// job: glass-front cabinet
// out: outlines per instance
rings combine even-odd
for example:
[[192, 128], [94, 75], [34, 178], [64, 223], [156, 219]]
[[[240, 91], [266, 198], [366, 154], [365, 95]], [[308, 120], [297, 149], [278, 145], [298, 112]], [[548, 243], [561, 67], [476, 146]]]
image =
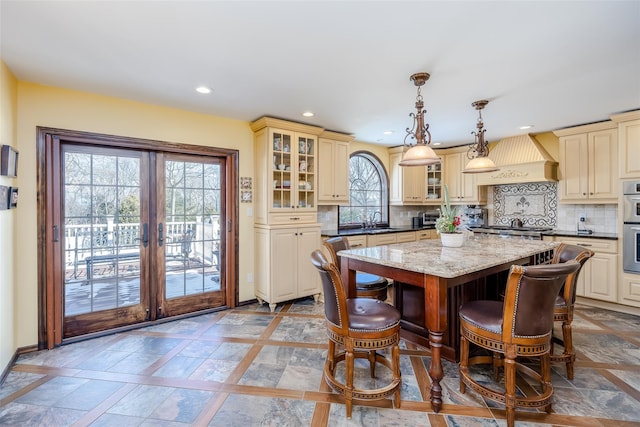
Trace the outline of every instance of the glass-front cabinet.
[[283, 209], [316, 210], [316, 176], [315, 172], [316, 160], [317, 137], [309, 135], [286, 133], [273, 129], [270, 133], [270, 140], [273, 146], [272, 182], [273, 187], [271, 209], [275, 211]]
[[433, 201], [441, 202], [444, 196], [443, 191], [442, 162], [437, 164], [433, 164], [426, 167], [426, 194], [427, 202], [435, 202]]
[[265, 117], [251, 123], [254, 131], [255, 177], [255, 195], [254, 200], [256, 224], [315, 223], [317, 210], [317, 186], [318, 182], [317, 167], [318, 136], [322, 128]]

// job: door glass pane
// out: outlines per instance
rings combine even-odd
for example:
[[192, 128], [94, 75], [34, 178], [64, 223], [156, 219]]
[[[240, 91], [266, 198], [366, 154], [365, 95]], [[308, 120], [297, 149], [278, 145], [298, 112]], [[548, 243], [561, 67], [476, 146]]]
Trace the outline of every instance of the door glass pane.
[[64, 304], [65, 316], [75, 315], [139, 304], [140, 298], [140, 159], [136, 158], [66, 151], [64, 155], [64, 229], [62, 234], [65, 259]]
[[168, 299], [220, 290], [220, 244], [221, 196], [220, 185], [221, 165], [169, 160], [165, 164], [165, 210], [166, 214], [165, 223], [166, 236], [165, 243], [166, 275], [165, 284], [165, 294]]

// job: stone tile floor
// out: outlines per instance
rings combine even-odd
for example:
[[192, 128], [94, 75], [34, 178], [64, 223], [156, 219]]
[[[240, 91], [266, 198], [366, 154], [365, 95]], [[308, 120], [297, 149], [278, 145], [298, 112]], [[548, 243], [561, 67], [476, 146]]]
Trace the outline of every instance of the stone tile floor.
[[[505, 426], [504, 413], [500, 405], [485, 401], [469, 389], [465, 395], [459, 394], [457, 365], [445, 361], [444, 406], [439, 414], [432, 412], [428, 399], [430, 351], [407, 342], [402, 342], [401, 367], [403, 382], [401, 407], [395, 410], [389, 400], [354, 408], [353, 418], [346, 421], [344, 405], [322, 380], [322, 373], [326, 350], [323, 307], [310, 298], [279, 305], [275, 313], [270, 313], [267, 306], [252, 304], [235, 309], [178, 320], [37, 352], [21, 355], [0, 388], [0, 425], [9, 426], [297, 426]], [[578, 352], [575, 380], [568, 382], [563, 365], [553, 365], [554, 400], [553, 413], [517, 411], [517, 426], [640, 426], [640, 317], [580, 305], [575, 313], [574, 338]], [[357, 383], [364, 385], [387, 380], [389, 372], [382, 367], [377, 370], [379, 378], [373, 380], [368, 377], [368, 368], [363, 364], [357, 367]]]

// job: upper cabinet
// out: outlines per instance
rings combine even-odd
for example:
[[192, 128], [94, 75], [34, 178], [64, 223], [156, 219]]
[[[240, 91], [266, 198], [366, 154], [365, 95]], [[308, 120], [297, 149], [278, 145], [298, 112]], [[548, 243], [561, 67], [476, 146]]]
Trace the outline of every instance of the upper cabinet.
[[349, 204], [349, 144], [354, 139], [352, 135], [347, 135], [329, 131], [325, 131], [320, 134], [318, 148], [318, 170], [321, 177], [318, 181], [318, 205], [324, 205]]
[[259, 224], [279, 224], [316, 223], [317, 203], [318, 168], [317, 161], [318, 137], [322, 128], [266, 117], [264, 117], [250, 124], [254, 132], [255, 179], [254, 192], [255, 222]]
[[462, 172], [469, 160], [467, 156], [468, 147], [443, 150], [444, 156], [444, 182], [447, 186], [451, 204], [481, 204], [486, 203], [486, 187], [477, 185], [476, 178], [476, 174], [463, 174]]
[[618, 124], [619, 161], [619, 176], [624, 179], [629, 178], [640, 178], [640, 110], [629, 112], [611, 116], [611, 119]]
[[559, 180], [559, 201], [573, 203], [616, 203], [618, 198], [618, 132], [617, 125], [613, 122], [603, 122], [594, 124], [559, 130], [554, 132], [559, 138], [560, 175]]
[[428, 166], [419, 166], [403, 167], [399, 165], [403, 154], [403, 147], [389, 148], [390, 204], [395, 205], [422, 205], [432, 203], [440, 203], [442, 195], [442, 168], [441, 164]]

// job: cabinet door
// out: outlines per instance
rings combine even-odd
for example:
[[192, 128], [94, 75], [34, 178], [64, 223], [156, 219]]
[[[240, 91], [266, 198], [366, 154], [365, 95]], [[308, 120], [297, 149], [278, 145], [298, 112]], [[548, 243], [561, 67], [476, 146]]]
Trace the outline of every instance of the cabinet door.
[[356, 236], [350, 236], [347, 238], [351, 249], [362, 248], [366, 247], [367, 245], [367, 236], [365, 235], [358, 235]]
[[425, 170], [425, 166], [414, 166], [412, 167], [401, 167], [403, 190], [403, 202], [411, 204], [411, 203], [420, 204], [426, 200], [425, 181], [426, 183]]
[[318, 171], [321, 176], [318, 182], [318, 202], [333, 204], [340, 203], [348, 203], [349, 199], [349, 144], [346, 142], [319, 139], [318, 166]]
[[640, 120], [632, 120], [634, 121], [624, 122], [619, 124], [619, 141], [620, 147], [619, 166], [620, 178], [640, 178], [640, 156], [637, 154], [640, 153]]
[[389, 169], [390, 185], [389, 196], [391, 204], [402, 204], [403, 200], [403, 192], [402, 167], [398, 165], [402, 158], [402, 152], [395, 153], [390, 153], [389, 158]]
[[441, 203], [443, 198], [443, 163], [441, 162], [440, 164], [430, 165], [426, 167], [426, 194], [427, 202], [436, 203]]
[[620, 302], [624, 304], [640, 307], [640, 276], [633, 274], [623, 274], [622, 283], [622, 293]]
[[[310, 254], [321, 246], [321, 236], [319, 227], [310, 227], [308, 228], [299, 228], [296, 232], [296, 250], [297, 254], [288, 259], [286, 263], [289, 270], [297, 270], [297, 297], [300, 297], [320, 293], [320, 281], [318, 272], [312, 264], [310, 260]], [[296, 260], [295, 265], [291, 265], [291, 260]]]
[[560, 169], [561, 173], [559, 185], [560, 185], [560, 191], [559, 196], [560, 200], [579, 200], [587, 198], [588, 186], [588, 147], [587, 134], [578, 134], [559, 138]]
[[317, 141], [316, 136], [297, 133], [296, 138], [294, 161], [291, 171], [295, 171], [292, 182], [296, 189], [294, 206], [297, 211], [316, 211], [316, 191], [317, 187], [316, 176], [317, 165], [316, 160]]
[[617, 185], [618, 181], [618, 160], [617, 129], [611, 129], [598, 132], [593, 132], [588, 134], [589, 144], [589, 199], [617, 199], [618, 195]]
[[272, 181], [272, 197], [271, 210], [275, 212], [286, 210], [292, 210], [296, 204], [294, 191], [295, 185], [294, 179], [295, 177], [295, 154], [290, 152], [295, 140], [293, 133], [274, 129], [270, 129], [269, 133], [270, 155], [272, 159], [271, 171]]
[[455, 202], [459, 201], [463, 197], [461, 185], [462, 172], [461, 163], [461, 153], [454, 153], [445, 155], [445, 183], [448, 189], [450, 201]]
[[298, 285], [296, 263], [291, 260], [299, 260], [299, 254], [297, 247], [298, 229], [294, 228], [286, 228], [288, 229], [271, 230], [270, 250], [271, 256], [270, 270], [271, 276], [271, 294], [269, 302], [278, 302], [296, 298]]
[[616, 302], [617, 298], [617, 255], [611, 254], [597, 253], [584, 265], [582, 272], [586, 267], [585, 276], [585, 296], [588, 297], [601, 300]]

